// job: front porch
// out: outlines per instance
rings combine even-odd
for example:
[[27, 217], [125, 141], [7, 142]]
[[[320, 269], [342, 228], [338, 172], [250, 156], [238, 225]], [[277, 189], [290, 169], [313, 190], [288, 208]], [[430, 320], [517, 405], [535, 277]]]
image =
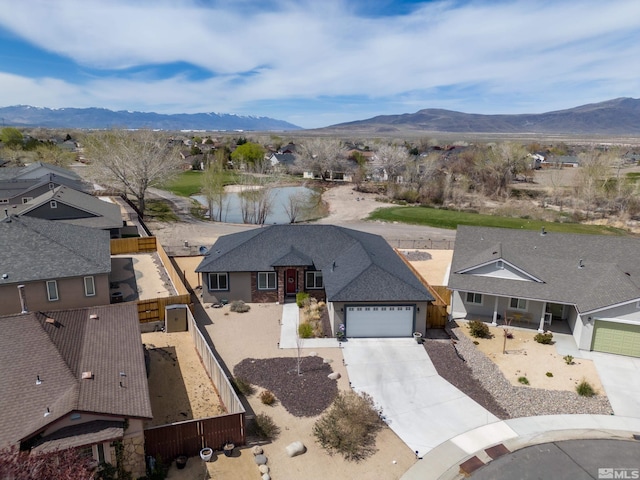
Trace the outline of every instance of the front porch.
[[549, 331], [555, 334], [566, 334], [571, 335], [572, 331], [567, 321], [560, 318], [556, 319], [552, 318], [550, 322], [547, 320], [542, 322], [542, 330], [540, 321], [534, 320], [532, 316], [521, 315], [509, 316], [497, 315], [495, 322], [493, 316], [480, 315], [474, 314], [469, 314], [464, 318], [455, 318], [451, 320], [461, 320], [466, 321], [477, 320], [493, 326], [499, 326], [516, 329], [543, 331]]

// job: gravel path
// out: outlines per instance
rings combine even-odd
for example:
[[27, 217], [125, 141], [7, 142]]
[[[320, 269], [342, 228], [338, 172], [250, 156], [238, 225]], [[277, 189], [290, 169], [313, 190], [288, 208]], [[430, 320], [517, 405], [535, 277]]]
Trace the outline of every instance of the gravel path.
[[[576, 392], [546, 390], [533, 388], [525, 386], [521, 387], [513, 386], [504, 376], [497, 366], [481, 352], [474, 345], [462, 332], [457, 332], [457, 327], [451, 330], [452, 335], [457, 339], [456, 347], [461, 356], [466, 360], [466, 364], [483, 389], [490, 394], [500, 407], [505, 410], [510, 418], [543, 415], [572, 414], [599, 414], [610, 415], [613, 411], [606, 395], [599, 395], [589, 398], [579, 396]], [[468, 387], [462, 382], [460, 389], [473, 398], [483, 393], [475, 390], [471, 382]], [[451, 373], [437, 372], [452, 383], [447, 377], [457, 375], [456, 370], [461, 368], [452, 362]], [[485, 406], [497, 416], [501, 417], [497, 413]], [[446, 364], [442, 368], [449, 368]], [[464, 390], [470, 387], [470, 391]]]
[[299, 417], [309, 417], [319, 415], [331, 404], [338, 392], [337, 381], [327, 378], [332, 371], [329, 364], [324, 363], [322, 358], [314, 356], [309, 356], [301, 358], [301, 375], [297, 375], [297, 357], [284, 357], [264, 359], [255, 359], [249, 358], [242, 361], [234, 367], [234, 376], [244, 379], [255, 385], [271, 391], [286, 410], [293, 415]]

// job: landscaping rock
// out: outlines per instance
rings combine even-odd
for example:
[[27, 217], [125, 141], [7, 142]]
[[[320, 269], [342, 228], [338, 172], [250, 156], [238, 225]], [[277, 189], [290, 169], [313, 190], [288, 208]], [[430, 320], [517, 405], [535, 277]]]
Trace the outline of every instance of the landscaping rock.
[[308, 356], [310, 357], [314, 357], [318, 356], [317, 352], [313, 351], [309, 353]]
[[338, 372], [332, 372], [332, 373], [328, 375], [328, 378], [332, 380], [336, 380], [340, 378], [341, 378], [341, 374]]
[[323, 364], [329, 364], [333, 362], [333, 359], [328, 358], [324, 358], [323, 360]]
[[260, 446], [255, 446], [252, 448], [252, 452], [254, 456], [263, 454], [263, 448]]
[[294, 457], [298, 455], [300, 455], [306, 452], [306, 448], [302, 442], [301, 441], [297, 441], [292, 443], [286, 447], [286, 452], [289, 457]]
[[259, 472], [262, 474], [269, 473], [270, 468], [266, 465], [259, 465]]
[[257, 465], [263, 465], [267, 463], [267, 458], [265, 455], [261, 454], [254, 456], [254, 460]]
[[271, 478], [269, 474], [268, 473], [264, 473], [266, 474], [263, 474], [261, 478], [263, 479], [261, 480], [270, 480]]

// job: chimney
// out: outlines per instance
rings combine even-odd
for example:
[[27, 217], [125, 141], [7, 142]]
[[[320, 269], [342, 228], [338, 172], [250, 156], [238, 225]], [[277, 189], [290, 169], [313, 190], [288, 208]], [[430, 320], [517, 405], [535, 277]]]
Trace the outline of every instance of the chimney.
[[579, 263], [578, 268], [582, 269], [583, 267], [584, 269], [584, 264], [583, 259], [579, 259]]
[[19, 291], [19, 295], [21, 304], [22, 314], [27, 313], [28, 313], [26, 301], [26, 295], [24, 291], [24, 284], [23, 286], [22, 284], [17, 286], [17, 287]]

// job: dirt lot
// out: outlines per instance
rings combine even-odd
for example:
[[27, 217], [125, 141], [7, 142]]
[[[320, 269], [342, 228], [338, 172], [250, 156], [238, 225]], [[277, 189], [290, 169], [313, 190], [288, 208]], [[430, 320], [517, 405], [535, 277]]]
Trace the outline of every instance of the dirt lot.
[[[523, 376], [527, 378], [531, 387], [552, 390], [560, 390], [575, 391], [575, 386], [584, 379], [592, 385], [598, 393], [604, 392], [599, 376], [592, 361], [583, 359], [574, 359], [573, 364], [567, 365], [562, 355], [557, 354], [553, 345], [540, 344], [533, 339], [537, 332], [519, 329], [509, 329], [514, 337], [506, 340], [506, 353], [503, 353], [504, 339], [504, 330], [500, 327], [489, 327], [492, 335], [491, 339], [473, 338], [469, 335], [468, 327], [464, 326], [458, 329], [468, 337], [478, 342], [477, 348], [484, 353], [500, 368], [506, 379], [516, 386], [521, 386], [517, 379]], [[548, 376], [546, 372], [550, 372], [553, 376]]]

